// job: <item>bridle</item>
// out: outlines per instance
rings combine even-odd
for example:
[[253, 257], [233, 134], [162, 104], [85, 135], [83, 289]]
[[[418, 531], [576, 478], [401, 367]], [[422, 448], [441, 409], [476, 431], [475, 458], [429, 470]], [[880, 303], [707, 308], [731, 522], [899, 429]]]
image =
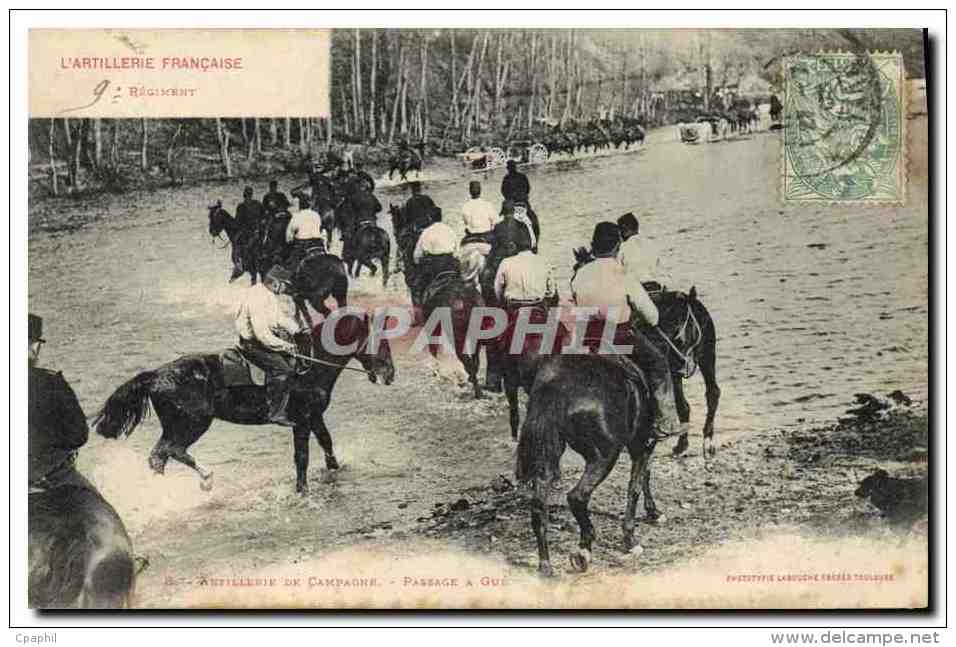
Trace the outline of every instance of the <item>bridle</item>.
[[[325, 366], [362, 373], [367, 375], [374, 376], [374, 372], [361, 368], [350, 367], [345, 364], [338, 364], [325, 360], [321, 360], [311, 355], [303, 355], [299, 353], [293, 353], [289, 352], [290, 356], [312, 363]], [[356, 349], [353, 355], [355, 357], [362, 355], [368, 345], [373, 333], [370, 325], [369, 333], [364, 340]], [[314, 352], [314, 344], [311, 345], [311, 352]]]
[[685, 319], [673, 338], [684, 343], [688, 338], [687, 334], [689, 326], [693, 328], [694, 341], [687, 347], [685, 351], [681, 351], [673, 342], [670, 337], [661, 330], [659, 326], [655, 328], [659, 334], [682, 361], [683, 365], [679, 372], [684, 379], [692, 377], [697, 372], [697, 364], [693, 358], [693, 354], [702, 341], [702, 327], [693, 312], [692, 304], [688, 302]]

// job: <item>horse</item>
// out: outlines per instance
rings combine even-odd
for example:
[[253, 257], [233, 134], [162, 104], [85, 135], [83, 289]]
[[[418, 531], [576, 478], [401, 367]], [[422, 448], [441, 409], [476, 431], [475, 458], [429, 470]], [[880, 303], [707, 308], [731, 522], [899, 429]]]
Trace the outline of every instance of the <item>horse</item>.
[[[213, 473], [201, 465], [188, 453], [188, 449], [208, 430], [214, 418], [242, 425], [268, 425], [268, 403], [265, 387], [254, 385], [224, 387], [223, 366], [219, 353], [185, 355], [158, 368], [140, 373], [122, 385], [110, 396], [94, 419], [95, 429], [101, 436], [114, 439], [128, 436], [148, 414], [152, 404], [162, 428], [162, 435], [149, 455], [149, 465], [156, 474], [164, 474], [167, 459], [171, 458], [198, 472], [202, 489], [211, 489]], [[339, 464], [333, 450], [332, 438], [323, 418], [339, 376], [351, 359], [357, 359], [373, 384], [380, 380], [386, 385], [391, 384], [396, 373], [387, 339], [374, 338], [368, 317], [347, 314], [339, 319], [328, 319], [306, 335], [311, 357], [307, 370], [296, 377], [290, 397], [287, 416], [293, 422], [294, 454], [297, 493], [308, 492], [309, 435], [314, 434], [325, 455], [326, 468], [338, 470]], [[334, 353], [322, 346], [322, 327], [332, 324], [337, 345], [350, 347], [345, 354]]]
[[560, 460], [568, 445], [586, 460], [583, 476], [567, 495], [568, 505], [580, 528], [579, 547], [569, 558], [575, 571], [585, 572], [591, 560], [591, 550], [595, 536], [588, 509], [592, 493], [612, 471], [622, 450], [626, 448], [631, 458], [631, 471], [623, 524], [623, 547], [625, 551], [638, 553], [643, 550], [635, 540], [636, 508], [641, 492], [645, 495], [645, 509], [648, 519], [658, 519], [659, 513], [650, 491], [650, 461], [655, 443], [646, 385], [635, 386], [632, 374], [612, 359], [591, 355], [557, 355], [543, 357], [532, 386], [527, 415], [518, 445], [515, 474], [518, 481], [534, 484], [531, 502], [531, 525], [536, 538], [539, 556], [538, 573], [545, 578], [553, 576], [547, 535], [550, 522], [547, 495], [552, 483], [560, 474]]
[[770, 96], [770, 116], [771, 122], [779, 123], [782, 119], [783, 105], [775, 94]]
[[383, 280], [383, 286], [387, 286], [390, 273], [390, 240], [387, 232], [373, 223], [359, 224], [355, 232], [343, 242], [342, 259], [346, 266], [347, 271], [351, 271], [353, 277], [358, 278], [363, 266], [368, 267], [373, 277], [377, 274], [377, 269], [373, 262], [377, 258], [381, 265]]
[[[716, 379], [716, 334], [715, 323], [706, 306], [698, 299], [696, 287], [692, 286], [687, 293], [665, 290], [652, 296], [659, 310], [659, 327], [668, 342], [669, 361], [672, 368], [675, 399], [680, 423], [690, 423], [690, 406], [685, 397], [683, 383], [699, 369], [704, 380], [707, 410], [703, 432], [703, 454], [705, 459], [715, 456], [714, 423], [721, 392]], [[683, 454], [689, 447], [687, 432], [681, 434], [671, 454], [676, 457]]]
[[252, 284], [256, 284], [258, 278], [265, 276], [266, 270], [261, 267], [260, 256], [262, 250], [258, 230], [241, 228], [239, 224], [223, 207], [221, 200], [208, 207], [208, 230], [211, 237], [218, 238], [224, 230], [232, 247], [233, 273], [229, 280], [230, 284], [245, 273], [250, 274]]
[[137, 572], [130, 539], [123, 523], [113, 507], [97, 491], [71, 484], [64, 485], [30, 494], [28, 500], [28, 600], [30, 608], [82, 608], [86, 609], [131, 608]]
[[[473, 386], [475, 398], [480, 400], [482, 392], [478, 377], [480, 365], [479, 348], [468, 348], [468, 331], [473, 309], [484, 306], [484, 302], [479, 292], [472, 283], [467, 283], [462, 279], [459, 269], [438, 273], [424, 290], [421, 305], [424, 320], [426, 324], [440, 307], [448, 310], [449, 318], [438, 318], [445, 323], [439, 323], [435, 331], [447, 337], [448, 333], [456, 354]], [[438, 346], [430, 343], [429, 351], [433, 357], [437, 356]], [[451, 330], [447, 330], [444, 324], [450, 324]]]
[[390, 181], [395, 170], [399, 171], [401, 180], [406, 181], [408, 172], [414, 170], [420, 173], [423, 169], [422, 157], [416, 155], [410, 150], [400, 150], [389, 159], [389, 170], [388, 177]]

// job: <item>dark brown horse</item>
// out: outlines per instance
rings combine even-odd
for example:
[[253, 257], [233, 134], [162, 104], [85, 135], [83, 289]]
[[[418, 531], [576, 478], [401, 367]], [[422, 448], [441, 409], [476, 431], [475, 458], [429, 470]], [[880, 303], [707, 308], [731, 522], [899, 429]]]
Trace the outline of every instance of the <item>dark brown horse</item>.
[[[108, 438], [128, 436], [148, 413], [151, 403], [160, 421], [163, 433], [149, 456], [149, 464], [156, 473], [162, 474], [169, 457], [195, 470], [200, 475], [204, 489], [211, 487], [212, 472], [201, 466], [187, 451], [208, 429], [215, 418], [242, 425], [268, 425], [268, 403], [264, 387], [251, 385], [226, 388], [223, 381], [223, 369], [219, 354], [194, 354], [183, 356], [154, 370], [142, 372], [118, 388], [108, 399], [94, 421], [97, 433]], [[394, 380], [395, 370], [387, 340], [374, 338], [371, 333], [371, 325], [366, 315], [347, 314], [341, 318], [330, 319], [313, 330], [310, 341], [312, 357], [320, 363], [307, 363], [308, 370], [297, 377], [288, 406], [288, 416], [294, 423], [294, 442], [297, 492], [306, 492], [310, 434], [314, 434], [325, 453], [326, 466], [330, 469], [338, 468], [331, 437], [323, 418], [339, 375], [353, 358], [358, 360], [372, 383], [380, 379], [387, 385]], [[352, 346], [346, 354], [332, 353], [323, 346], [322, 328], [334, 325], [335, 342], [341, 346]]]
[[262, 249], [258, 231], [253, 228], [243, 228], [222, 206], [221, 200], [208, 207], [209, 233], [215, 240], [225, 231], [232, 249], [233, 273], [228, 281], [233, 282], [245, 273], [249, 273], [253, 285], [258, 279], [264, 276], [268, 269], [262, 267], [261, 259]]
[[650, 461], [654, 446], [647, 388], [633, 385], [625, 368], [612, 359], [593, 355], [551, 355], [541, 359], [531, 391], [527, 418], [523, 426], [517, 452], [516, 473], [517, 480], [532, 483], [531, 521], [539, 552], [539, 573], [543, 576], [553, 576], [547, 535], [550, 522], [547, 496], [552, 482], [560, 475], [560, 460], [568, 445], [586, 460], [584, 472], [577, 484], [567, 495], [568, 505], [580, 528], [579, 548], [570, 555], [572, 569], [582, 572], [588, 569], [595, 535], [588, 508], [593, 491], [605, 480], [616, 464], [622, 450], [627, 449], [631, 459], [631, 472], [623, 524], [623, 549], [628, 552], [642, 550], [635, 539], [637, 502], [643, 489], [645, 510], [649, 519], [657, 519], [658, 513], [650, 491]]
[[343, 242], [342, 259], [348, 269], [355, 278], [359, 277], [362, 267], [368, 267], [373, 277], [378, 271], [373, 261], [378, 260], [381, 266], [383, 286], [387, 285], [391, 270], [390, 265], [390, 254], [391, 246], [389, 237], [386, 231], [374, 224], [366, 224], [358, 226], [355, 232]]
[[96, 609], [132, 607], [136, 573], [131, 543], [123, 522], [110, 504], [98, 492], [74, 485], [62, 486], [29, 495], [28, 504], [28, 602], [30, 607], [39, 609], [70, 608]]

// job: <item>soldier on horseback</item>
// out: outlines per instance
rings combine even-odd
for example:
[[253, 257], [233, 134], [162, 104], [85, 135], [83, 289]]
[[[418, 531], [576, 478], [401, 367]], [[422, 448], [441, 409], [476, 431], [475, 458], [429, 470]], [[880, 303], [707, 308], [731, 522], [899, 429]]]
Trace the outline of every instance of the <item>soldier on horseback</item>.
[[422, 231], [416, 243], [412, 256], [413, 261], [416, 267], [414, 285], [412, 289], [412, 300], [414, 305], [421, 305], [425, 302], [424, 294], [435, 278], [446, 272], [454, 272], [456, 278], [460, 272], [459, 262], [455, 254], [457, 250], [457, 237], [453, 229], [442, 221], [441, 209], [432, 209], [432, 223]]
[[303, 196], [299, 198], [299, 209], [292, 217], [287, 226], [285, 240], [291, 247], [286, 261], [286, 265], [290, 273], [294, 276], [298, 269], [299, 264], [312, 250], [319, 250], [323, 254], [326, 250], [325, 242], [322, 236], [322, 220], [320, 215], [309, 207], [309, 200]]
[[646, 291], [652, 294], [660, 292], [663, 288], [661, 281], [663, 273], [659, 255], [653, 245], [644, 238], [639, 236], [639, 221], [633, 213], [629, 212], [617, 219], [622, 239], [620, 254], [621, 263], [629, 274], [638, 280]]
[[347, 245], [353, 239], [355, 235], [363, 226], [377, 224], [377, 215], [382, 209], [381, 203], [371, 191], [368, 184], [363, 180], [358, 180], [352, 186], [352, 190], [346, 199], [351, 216], [350, 231], [344, 234]]
[[295, 359], [288, 353], [298, 352], [293, 340], [295, 335], [304, 329], [297, 315], [295, 305], [288, 293], [291, 283], [291, 274], [280, 267], [274, 267], [260, 284], [249, 288], [237, 312], [235, 323], [240, 349], [248, 359], [266, 372], [266, 389], [269, 406], [268, 421], [285, 426], [292, 426], [286, 411], [296, 367]]
[[460, 242], [462, 246], [470, 244], [481, 244], [482, 254], [487, 255], [490, 250], [492, 232], [499, 219], [499, 214], [491, 203], [481, 197], [481, 185], [479, 181], [474, 180], [469, 183], [470, 199], [464, 203], [461, 209], [463, 222], [465, 227], [465, 235]]
[[[535, 242], [532, 230], [528, 225], [515, 218], [515, 204], [507, 199], [502, 205], [502, 218], [495, 226], [492, 232], [492, 245], [486, 261], [485, 267], [480, 276], [481, 291], [486, 303], [490, 305], [497, 302], [495, 282], [499, 268], [503, 260], [516, 255], [522, 250], [533, 250]], [[495, 352], [489, 352], [484, 388], [494, 391], [501, 391], [501, 361]]]
[[403, 207], [400, 226], [396, 232], [396, 238], [404, 268], [410, 272], [413, 265], [412, 252], [422, 231], [433, 223], [433, 212], [438, 208], [429, 196], [422, 193], [422, 186], [420, 182], [409, 182], [409, 188], [411, 195]]
[[269, 183], [269, 191], [264, 197], [262, 201], [266, 216], [270, 216], [280, 211], [286, 210], [290, 208], [291, 204], [285, 193], [278, 190], [278, 182], [272, 179]]
[[34, 494], [67, 484], [95, 491], [95, 487], [76, 470], [75, 463], [78, 450], [88, 441], [88, 427], [84, 413], [73, 390], [60, 372], [44, 369], [37, 366], [40, 349], [45, 342], [42, 331], [42, 318], [28, 313], [28, 335], [29, 339], [28, 356], [29, 367], [28, 386], [28, 462], [29, 493]]
[[[651, 337], [651, 330], [658, 325], [659, 315], [657, 308], [641, 285], [629, 278], [628, 272], [619, 260], [621, 237], [618, 225], [613, 222], [599, 222], [594, 229], [591, 248], [594, 260], [580, 267], [572, 280], [572, 297], [577, 306], [598, 308], [598, 313], [592, 321], [616, 326], [613, 344], [634, 346], [630, 357], [643, 371], [649, 391], [655, 401], [654, 418], [655, 435], [660, 439], [680, 432], [672, 379], [666, 352], [659, 349], [656, 339]], [[628, 361], [622, 356], [617, 356], [617, 360]], [[635, 372], [635, 382], [639, 380]]]

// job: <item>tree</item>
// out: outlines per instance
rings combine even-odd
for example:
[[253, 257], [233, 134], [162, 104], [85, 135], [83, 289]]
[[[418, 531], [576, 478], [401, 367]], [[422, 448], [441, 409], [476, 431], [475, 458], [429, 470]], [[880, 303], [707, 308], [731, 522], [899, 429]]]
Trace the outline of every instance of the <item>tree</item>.
[[141, 136], [140, 159], [140, 169], [145, 172], [148, 171], [148, 152], [149, 120], [144, 117], [141, 121]]
[[227, 126], [223, 123], [222, 118], [215, 118], [217, 138], [219, 146], [219, 151], [220, 161], [224, 172], [227, 178], [232, 178], [230, 154], [229, 155], [230, 135]]

